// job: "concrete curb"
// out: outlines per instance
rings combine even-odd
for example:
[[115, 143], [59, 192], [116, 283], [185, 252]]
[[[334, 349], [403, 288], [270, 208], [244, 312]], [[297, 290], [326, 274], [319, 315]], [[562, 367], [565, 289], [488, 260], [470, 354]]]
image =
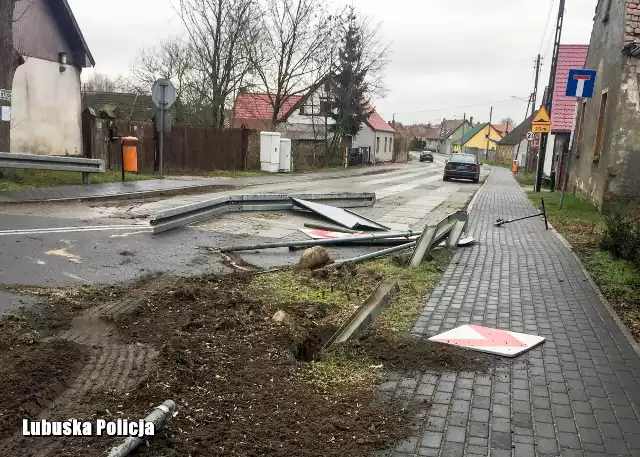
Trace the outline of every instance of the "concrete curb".
[[588, 282], [595, 291], [605, 308], [619, 328], [640, 359], [640, 346], [633, 336], [622, 321], [615, 310], [610, 304], [606, 298], [602, 293], [590, 274], [570, 243], [549, 223], [549, 228], [560, 241], [570, 252], [585, 276]]
[[47, 203], [91, 202], [94, 201], [105, 201], [110, 200], [115, 201], [149, 197], [158, 197], [184, 195], [190, 195], [200, 193], [208, 193], [214, 191], [230, 191], [239, 189], [241, 187], [219, 185], [215, 185], [196, 187], [183, 187], [171, 189], [123, 193], [120, 194], [82, 197], [68, 197], [42, 200], [6, 201], [0, 200], [0, 205], [32, 204]]
[[486, 184], [488, 179], [490, 178], [493, 172], [493, 167], [490, 167], [490, 172], [485, 179], [482, 185], [478, 189], [475, 193], [471, 201], [467, 207], [467, 212], [470, 213], [472, 209], [475, 204], [479, 194]]
[[[0, 205], [28, 204], [41, 203], [57, 203], [80, 202], [103, 201], [111, 200], [115, 201], [149, 197], [168, 197], [180, 195], [191, 195], [201, 193], [208, 193], [216, 191], [231, 191], [254, 186], [277, 184], [278, 183], [251, 183], [244, 185], [233, 185], [215, 184], [200, 186], [191, 186], [179, 187], [171, 189], [153, 190], [123, 193], [108, 195], [77, 197], [67, 197], [42, 200], [3, 200], [1, 190], [0, 193]], [[310, 172], [294, 176], [299, 176], [310, 180], [337, 179], [341, 179], [353, 177], [374, 176], [400, 170], [402, 168], [393, 166], [386, 169], [374, 169], [361, 173], [322, 177], [314, 177], [314, 172]], [[282, 182], [297, 182], [294, 178], [293, 180]]]

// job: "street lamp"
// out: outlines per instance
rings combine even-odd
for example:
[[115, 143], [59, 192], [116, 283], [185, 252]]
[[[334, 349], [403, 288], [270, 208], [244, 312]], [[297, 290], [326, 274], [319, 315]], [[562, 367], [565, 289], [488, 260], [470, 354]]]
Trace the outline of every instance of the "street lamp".
[[531, 98], [531, 96], [527, 97], [529, 98], [517, 97], [512, 95], [510, 98], [525, 101], [530, 102]]

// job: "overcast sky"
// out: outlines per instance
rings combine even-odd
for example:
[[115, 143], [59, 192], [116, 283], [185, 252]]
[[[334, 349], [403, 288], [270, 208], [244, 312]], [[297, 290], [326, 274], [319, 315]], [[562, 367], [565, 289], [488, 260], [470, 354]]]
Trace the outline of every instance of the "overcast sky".
[[[445, 118], [462, 117], [464, 113], [476, 120], [488, 120], [490, 105], [494, 107], [494, 123], [509, 115], [518, 122], [524, 119], [527, 99], [532, 89], [535, 58], [539, 51], [544, 58], [539, 90], [541, 94], [548, 79], [559, 0], [393, 0], [352, 0], [356, 9], [376, 22], [380, 22], [384, 39], [390, 43], [389, 52], [390, 62], [385, 80], [388, 91], [386, 98], [375, 101], [376, 109], [389, 121], [395, 114], [396, 120], [404, 123], [425, 122], [438, 122]], [[96, 62], [95, 70], [85, 71], [83, 78], [95, 71], [113, 76], [126, 74], [139, 49], [152, 47], [168, 37], [183, 34], [182, 25], [168, 0], [110, 0], [107, 10], [98, 8], [93, 0], [69, 0]], [[562, 44], [588, 44], [597, 0], [567, 0]], [[512, 96], [526, 99], [515, 101]], [[336, 5], [346, 2], [335, 0]]]

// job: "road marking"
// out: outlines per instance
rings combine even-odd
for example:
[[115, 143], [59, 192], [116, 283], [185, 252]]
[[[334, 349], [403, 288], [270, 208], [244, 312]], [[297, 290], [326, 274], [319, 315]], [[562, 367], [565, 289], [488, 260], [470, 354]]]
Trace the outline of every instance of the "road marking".
[[[4, 230], [0, 232], [0, 236], [12, 236], [21, 235], [40, 234], [63, 233], [85, 232], [102, 231], [133, 230], [132, 229], [146, 228], [146, 226], [136, 225], [115, 225], [111, 226], [98, 226], [76, 227], [58, 227], [48, 228], [26, 229]], [[151, 232], [150, 228], [144, 231]]]
[[110, 238], [124, 238], [137, 235], [139, 234], [150, 233], [152, 232], [152, 229], [148, 229], [146, 230], [137, 231], [133, 232], [129, 232], [121, 234], [111, 235]]
[[441, 180], [442, 179], [441, 175], [436, 175], [421, 180], [417, 180], [410, 183], [398, 185], [386, 188], [380, 191], [376, 191], [376, 197], [378, 200], [386, 198], [393, 195], [411, 190], [417, 187]]
[[80, 258], [77, 256], [66, 251], [66, 247], [65, 249], [50, 250], [50, 251], [45, 252], [45, 254], [50, 255], [54, 255], [66, 258], [71, 262], [78, 264], [82, 263]]

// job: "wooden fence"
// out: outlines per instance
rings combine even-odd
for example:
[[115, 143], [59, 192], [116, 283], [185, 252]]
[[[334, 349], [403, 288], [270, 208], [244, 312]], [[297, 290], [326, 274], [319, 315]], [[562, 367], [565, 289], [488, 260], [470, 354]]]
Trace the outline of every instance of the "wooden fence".
[[[202, 171], [225, 170], [245, 170], [247, 165], [247, 151], [249, 143], [249, 131], [244, 129], [226, 129], [222, 130], [205, 127], [173, 125], [171, 132], [165, 133], [163, 166], [166, 171]], [[107, 169], [121, 169], [121, 157], [120, 142], [111, 140], [114, 136], [133, 136], [138, 138], [138, 171], [150, 173], [158, 169], [159, 161], [158, 135], [152, 122], [130, 122], [122, 119], [98, 118], [85, 111], [83, 115], [83, 144], [85, 156], [104, 160]]]

